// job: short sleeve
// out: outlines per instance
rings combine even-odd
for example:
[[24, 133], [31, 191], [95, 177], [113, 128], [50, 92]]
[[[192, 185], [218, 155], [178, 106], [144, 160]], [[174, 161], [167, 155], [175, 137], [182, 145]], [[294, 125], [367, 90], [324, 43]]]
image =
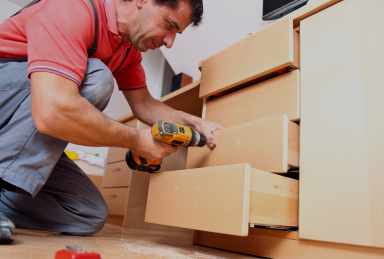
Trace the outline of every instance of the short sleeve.
[[131, 46], [127, 51], [126, 56], [122, 64], [122, 68], [114, 74], [119, 90], [135, 90], [142, 89], [146, 88], [146, 79], [144, 70], [141, 64], [142, 58], [141, 52], [136, 50]]
[[91, 5], [83, 0], [66, 0], [64, 1], [46, 1], [40, 10], [31, 16], [26, 22], [26, 32], [28, 44], [28, 77], [32, 72], [39, 71], [44, 71], [54, 73], [62, 76], [74, 81], [80, 86], [86, 70], [88, 57], [87, 50], [92, 45], [94, 34], [94, 14]]

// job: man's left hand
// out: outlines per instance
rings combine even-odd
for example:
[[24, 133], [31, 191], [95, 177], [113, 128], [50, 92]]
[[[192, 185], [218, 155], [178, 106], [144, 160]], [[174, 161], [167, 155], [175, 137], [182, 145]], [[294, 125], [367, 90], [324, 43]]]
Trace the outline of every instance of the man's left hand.
[[195, 130], [202, 134], [206, 137], [208, 146], [212, 149], [215, 147], [216, 147], [216, 143], [212, 134], [215, 131], [224, 128], [222, 125], [214, 122], [199, 118], [199, 120], [195, 123], [194, 124]]

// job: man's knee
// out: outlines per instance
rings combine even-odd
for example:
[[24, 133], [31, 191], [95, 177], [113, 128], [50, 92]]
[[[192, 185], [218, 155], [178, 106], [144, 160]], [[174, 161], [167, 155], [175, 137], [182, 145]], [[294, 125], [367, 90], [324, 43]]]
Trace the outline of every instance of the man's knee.
[[114, 87], [114, 82], [112, 73], [106, 65], [98, 59], [90, 58], [89, 57], [86, 73], [83, 81], [80, 88], [80, 94], [90, 102], [94, 106], [99, 110], [103, 111], [107, 105], [112, 94]]
[[104, 201], [103, 203], [99, 205], [98, 209], [97, 209], [99, 212], [96, 216], [91, 227], [90, 231], [87, 235], [95, 234], [99, 232], [104, 226], [107, 219], [109, 215], [109, 210], [107, 205]]
[[[97, 207], [91, 209], [87, 208], [86, 211], [88, 211], [87, 215], [82, 217], [84, 218], [83, 219], [82, 223], [78, 223], [78, 224], [75, 231], [65, 232], [62, 234], [66, 234], [78, 236], [92, 235], [98, 233], [103, 227], [109, 215], [109, 210], [107, 205], [104, 200], [99, 200], [101, 201], [97, 201]], [[89, 212], [92, 211], [91, 213]]]

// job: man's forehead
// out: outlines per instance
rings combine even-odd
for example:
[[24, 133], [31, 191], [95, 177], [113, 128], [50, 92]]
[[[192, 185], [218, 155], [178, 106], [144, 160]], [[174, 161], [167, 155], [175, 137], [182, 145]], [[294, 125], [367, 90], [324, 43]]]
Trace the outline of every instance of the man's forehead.
[[182, 30], [182, 31], [191, 24], [192, 20], [192, 7], [189, 3], [188, 1], [181, 0], [177, 8], [171, 8], [169, 5], [170, 11], [168, 17], [176, 28], [178, 29], [176, 30]]

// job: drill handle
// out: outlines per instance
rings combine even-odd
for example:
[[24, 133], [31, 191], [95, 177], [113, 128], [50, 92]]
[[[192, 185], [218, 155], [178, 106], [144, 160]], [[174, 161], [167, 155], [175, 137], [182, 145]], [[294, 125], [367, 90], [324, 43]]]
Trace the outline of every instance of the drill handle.
[[160, 170], [162, 161], [162, 159], [154, 161], [150, 161], [143, 158], [134, 153], [132, 150], [128, 150], [126, 154], [126, 162], [130, 169], [152, 173], [156, 171]]

